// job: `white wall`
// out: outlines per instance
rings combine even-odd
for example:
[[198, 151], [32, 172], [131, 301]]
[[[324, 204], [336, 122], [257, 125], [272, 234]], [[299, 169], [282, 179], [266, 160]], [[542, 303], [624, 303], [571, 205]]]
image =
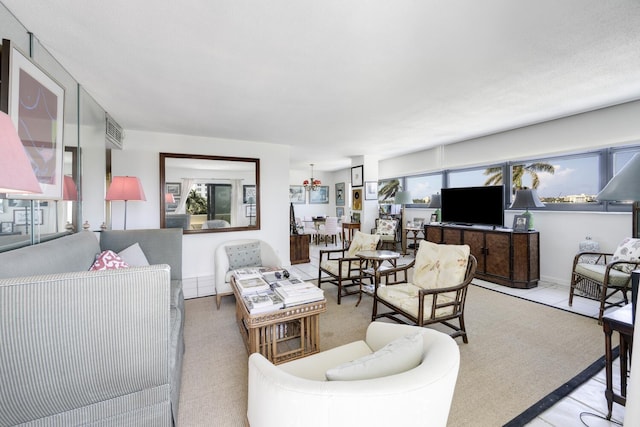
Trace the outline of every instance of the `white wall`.
[[[637, 101], [498, 134], [427, 150], [421, 152], [381, 161], [379, 167], [380, 179], [437, 171], [452, 168], [468, 167], [538, 156], [544, 156], [628, 144], [637, 144], [640, 140], [640, 101]], [[533, 211], [536, 229], [540, 232], [540, 264], [542, 280], [569, 285], [572, 261], [580, 243], [587, 235], [599, 242], [602, 250], [613, 251], [621, 240], [632, 233], [631, 213]], [[424, 209], [416, 211], [408, 208], [407, 217], [429, 217], [433, 210]], [[505, 226], [511, 227], [513, 215], [523, 213], [520, 211], [505, 211]]]
[[[282, 167], [289, 164], [289, 147], [281, 145], [157, 133], [136, 131], [126, 131], [125, 150], [112, 152], [112, 175], [134, 175], [140, 178], [145, 191], [147, 201], [137, 202], [129, 202], [127, 214], [127, 229], [158, 228], [160, 220], [160, 207], [159, 152], [215, 155], [260, 158], [260, 215], [261, 229], [254, 231], [192, 234], [183, 236], [183, 275], [185, 279], [199, 277], [208, 277], [214, 275], [214, 250], [222, 242], [234, 239], [257, 238], [265, 240], [273, 246], [285, 266], [290, 265], [289, 252], [289, 212], [288, 195], [289, 173], [288, 167]], [[123, 229], [124, 202], [112, 202], [112, 229]]]

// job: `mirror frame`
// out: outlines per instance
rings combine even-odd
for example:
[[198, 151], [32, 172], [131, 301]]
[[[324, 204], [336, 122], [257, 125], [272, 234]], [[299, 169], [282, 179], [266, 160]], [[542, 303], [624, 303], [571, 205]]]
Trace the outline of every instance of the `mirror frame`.
[[178, 153], [159, 153], [159, 163], [160, 171], [159, 180], [160, 184], [159, 188], [160, 212], [160, 228], [166, 228], [166, 216], [165, 193], [166, 183], [165, 160], [168, 158], [183, 159], [208, 160], [253, 163], [255, 167], [256, 205], [256, 220], [254, 225], [238, 227], [233, 227], [206, 229], [197, 229], [183, 230], [183, 234], [219, 233], [223, 232], [260, 230], [260, 159], [255, 158], [232, 157], [208, 155], [202, 155]]

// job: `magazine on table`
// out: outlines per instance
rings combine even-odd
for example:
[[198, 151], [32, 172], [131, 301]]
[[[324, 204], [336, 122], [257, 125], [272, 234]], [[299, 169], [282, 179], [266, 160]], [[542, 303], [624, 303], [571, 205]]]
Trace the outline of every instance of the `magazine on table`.
[[297, 305], [322, 300], [324, 297], [324, 293], [322, 289], [311, 283], [303, 281], [299, 279], [278, 281], [274, 286], [274, 290], [282, 299], [285, 306]]
[[242, 269], [237, 269], [233, 270], [233, 274], [236, 279], [239, 280], [249, 279], [261, 277], [261, 273], [259, 269], [257, 268], [244, 268]]
[[269, 290], [270, 291], [261, 292], [256, 294], [244, 295], [242, 297], [247, 308], [251, 314], [273, 311], [283, 308], [284, 304], [280, 296], [273, 291]]
[[253, 293], [253, 294], [270, 290], [270, 286], [262, 277], [258, 276], [253, 278], [239, 279], [237, 277], [235, 282], [238, 289], [242, 295]]

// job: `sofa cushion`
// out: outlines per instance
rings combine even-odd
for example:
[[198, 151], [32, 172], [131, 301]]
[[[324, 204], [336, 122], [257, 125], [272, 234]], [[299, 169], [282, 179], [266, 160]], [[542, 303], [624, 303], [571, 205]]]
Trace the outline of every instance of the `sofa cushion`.
[[95, 261], [89, 270], [92, 271], [103, 270], [118, 269], [123, 268], [127, 268], [130, 266], [125, 262], [124, 262], [120, 256], [114, 252], [110, 250], [106, 250], [97, 255]]
[[[631, 261], [636, 262], [640, 261], [640, 239], [632, 238], [625, 238], [619, 245], [613, 255], [612, 261]], [[635, 264], [621, 264], [613, 267], [627, 274], [636, 269]]]
[[406, 335], [391, 342], [379, 350], [371, 354], [349, 362], [340, 365], [326, 371], [326, 378], [331, 381], [339, 380], [343, 381], [372, 379], [401, 373], [414, 368], [419, 365], [423, 357], [423, 338], [421, 332], [417, 332], [412, 334]]
[[256, 242], [235, 245], [231, 245], [224, 247], [229, 260], [229, 269], [233, 270], [246, 267], [254, 267], [261, 266], [262, 263], [260, 255], [260, 243], [256, 241]]
[[132, 267], [143, 266], [148, 266], [150, 265], [144, 253], [140, 247], [138, 242], [134, 244], [119, 252], [118, 253], [119, 257], [127, 264]]

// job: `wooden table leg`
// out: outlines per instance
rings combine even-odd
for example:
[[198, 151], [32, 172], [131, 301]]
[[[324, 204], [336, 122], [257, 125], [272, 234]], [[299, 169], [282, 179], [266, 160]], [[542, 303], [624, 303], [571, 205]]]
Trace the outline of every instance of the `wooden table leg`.
[[606, 382], [605, 396], [607, 401], [607, 420], [610, 420], [612, 415], [613, 401], [613, 394], [612, 363], [613, 365], [611, 343], [612, 331], [605, 322], [604, 328], [605, 340]]

